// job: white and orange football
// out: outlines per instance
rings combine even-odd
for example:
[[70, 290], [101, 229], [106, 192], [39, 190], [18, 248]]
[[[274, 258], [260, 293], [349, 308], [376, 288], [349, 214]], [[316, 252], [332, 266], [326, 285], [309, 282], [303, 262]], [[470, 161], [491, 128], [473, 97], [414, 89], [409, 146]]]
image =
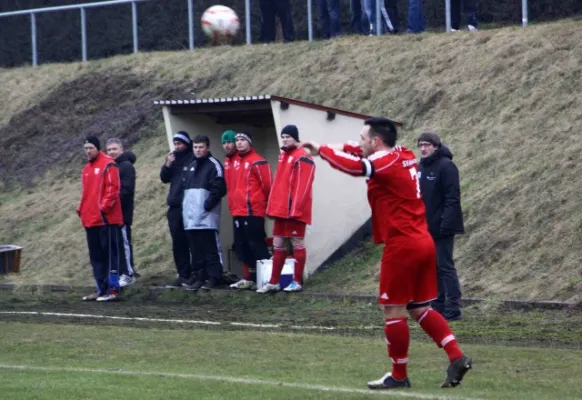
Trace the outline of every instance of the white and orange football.
[[223, 39], [229, 39], [235, 36], [240, 26], [240, 22], [238, 16], [231, 8], [220, 5], [216, 5], [209, 8], [203, 13], [201, 21], [203, 30], [206, 35], [215, 41]]

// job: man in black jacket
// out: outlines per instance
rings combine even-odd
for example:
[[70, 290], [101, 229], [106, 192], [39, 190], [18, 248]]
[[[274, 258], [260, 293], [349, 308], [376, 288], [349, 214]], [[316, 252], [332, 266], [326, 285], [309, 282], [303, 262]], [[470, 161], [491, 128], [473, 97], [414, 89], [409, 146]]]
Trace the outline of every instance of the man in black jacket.
[[435, 241], [437, 253], [438, 298], [433, 303], [433, 308], [440, 312], [448, 320], [458, 320], [462, 318], [460, 305], [461, 297], [460, 285], [453, 259], [454, 235], [464, 233], [464, 229], [460, 198], [459, 172], [452, 160], [453, 156], [449, 149], [441, 143], [440, 137], [435, 133], [422, 133], [419, 137], [417, 142], [421, 155], [419, 177], [422, 196], [426, 207], [426, 214], [429, 230]]
[[125, 287], [133, 284], [137, 275], [134, 266], [132, 239], [132, 226], [134, 210], [134, 202], [136, 178], [136, 173], [133, 165], [136, 160], [136, 155], [130, 151], [125, 151], [121, 140], [116, 138], [112, 138], [107, 141], [106, 146], [107, 154], [115, 160], [118, 165], [121, 185], [120, 192], [120, 199], [123, 216], [124, 225], [121, 229], [122, 256], [123, 260], [120, 264], [120, 276], [119, 281], [120, 287]]
[[210, 290], [220, 283], [223, 271], [221, 245], [220, 240], [221, 200], [226, 194], [226, 186], [222, 164], [209, 153], [210, 142], [208, 137], [200, 135], [193, 140], [194, 152], [194, 159], [185, 172], [183, 204], [182, 202], [184, 228], [193, 258], [193, 276], [184, 286], [191, 291], [201, 289]]
[[170, 152], [165, 163], [161, 168], [160, 177], [161, 181], [166, 184], [170, 184], [169, 192], [167, 198], [167, 215], [172, 242], [173, 255], [178, 274], [177, 279], [167, 286], [174, 287], [180, 287], [190, 279], [192, 274], [192, 261], [187, 238], [183, 223], [182, 212], [182, 204], [184, 193], [184, 172], [192, 162], [194, 157], [192, 149], [192, 142], [187, 132], [183, 131], [179, 131], [173, 136], [174, 151]]

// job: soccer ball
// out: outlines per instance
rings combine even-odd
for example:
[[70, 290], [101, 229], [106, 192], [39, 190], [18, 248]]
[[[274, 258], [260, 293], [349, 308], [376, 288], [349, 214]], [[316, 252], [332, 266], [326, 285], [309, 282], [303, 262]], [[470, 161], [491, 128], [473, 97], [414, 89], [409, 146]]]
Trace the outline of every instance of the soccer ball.
[[231, 8], [220, 5], [216, 5], [209, 8], [203, 13], [201, 21], [203, 30], [206, 35], [216, 41], [223, 39], [231, 39], [238, 31], [240, 24], [238, 16]]

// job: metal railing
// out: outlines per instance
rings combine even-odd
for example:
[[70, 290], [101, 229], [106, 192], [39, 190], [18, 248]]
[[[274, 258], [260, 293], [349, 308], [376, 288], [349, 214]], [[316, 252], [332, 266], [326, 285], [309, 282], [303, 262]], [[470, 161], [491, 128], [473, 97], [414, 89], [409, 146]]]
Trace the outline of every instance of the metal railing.
[[[31, 40], [32, 62], [34, 66], [38, 66], [38, 57], [36, 19], [36, 14], [72, 10], [80, 10], [81, 48], [83, 63], [88, 60], [87, 38], [86, 25], [86, 9], [91, 8], [103, 7], [126, 4], [131, 4], [132, 20], [133, 52], [137, 53], [139, 49], [137, 3], [149, 1], [150, 0], [111, 0], [109, 1], [62, 6], [40, 8], [0, 13], [0, 18], [5, 17], [28, 15], [30, 16], [31, 31]], [[188, 12], [188, 24], [189, 46], [190, 50], [194, 49], [195, 44], [194, 37], [194, 22], [193, 18], [194, 12], [193, 0], [187, 0]], [[246, 44], [251, 45], [251, 0], [245, 0], [245, 22]], [[382, 15], [385, 10], [382, 7], [383, 1], [376, 1], [376, 35], [380, 36], [382, 33]], [[307, 0], [308, 41], [313, 41], [313, 25], [312, 4], [313, 0]], [[451, 7], [450, 0], [445, 0], [446, 24], [446, 31], [451, 32]], [[528, 23], [528, 0], [521, 0], [522, 6], [522, 27], [526, 27]]]

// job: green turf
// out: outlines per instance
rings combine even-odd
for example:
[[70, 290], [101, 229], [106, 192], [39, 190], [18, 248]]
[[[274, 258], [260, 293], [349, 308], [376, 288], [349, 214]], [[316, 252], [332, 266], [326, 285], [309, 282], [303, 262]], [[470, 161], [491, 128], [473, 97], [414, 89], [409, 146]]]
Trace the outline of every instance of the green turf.
[[[2, 399], [85, 399], [115, 397], [126, 399], [162, 398], [166, 399], [263, 398], [293, 399], [298, 398], [363, 398], [363, 394], [326, 393], [319, 390], [263, 384], [230, 383], [188, 376], [183, 378], [151, 375], [117, 375], [102, 373], [59, 371], [58, 368], [84, 368], [165, 373], [208, 375], [355, 389], [365, 389], [366, 381], [378, 378], [387, 368], [386, 346], [378, 339], [346, 336], [233, 331], [142, 329], [126, 327], [63, 325], [0, 322], [3, 339], [0, 343], [0, 364], [37, 366], [58, 369], [54, 371], [37, 371], [2, 369], [0, 373], [0, 385], [3, 389]], [[512, 348], [501, 346], [465, 345], [464, 350], [474, 358], [476, 366], [459, 389], [447, 390], [438, 388], [447, 363], [444, 353], [432, 344], [412, 342], [410, 354], [410, 378], [414, 386], [408, 393], [463, 398], [502, 399], [574, 399], [582, 393], [582, 382], [579, 378], [582, 368], [580, 351], [537, 348]]]

